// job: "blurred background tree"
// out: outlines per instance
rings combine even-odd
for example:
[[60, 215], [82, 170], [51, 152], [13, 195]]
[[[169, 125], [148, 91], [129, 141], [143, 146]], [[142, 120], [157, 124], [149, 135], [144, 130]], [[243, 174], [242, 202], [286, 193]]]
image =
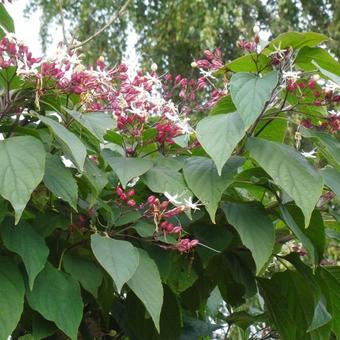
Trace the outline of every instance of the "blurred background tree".
[[[142, 65], [150, 66], [151, 62], [156, 62], [162, 70], [185, 74], [190, 71], [190, 64], [193, 57], [199, 57], [205, 49], [221, 48], [225, 59], [231, 59], [237, 57], [240, 52], [236, 45], [237, 41], [242, 38], [248, 38], [252, 31], [252, 27], [256, 24], [273, 35], [290, 30], [302, 31], [309, 30], [329, 35], [333, 39], [330, 44], [332, 52], [339, 56], [340, 52], [340, 0], [178, 0], [134, 0], [129, 4], [128, 14], [118, 19], [106, 30], [84, 47], [87, 62], [93, 63], [99, 54], [106, 55], [109, 60], [119, 60], [127, 47], [127, 38], [131, 31], [131, 27], [136, 32], [138, 39], [136, 47]], [[52, 38], [51, 23], [60, 23], [61, 19], [59, 3], [62, 2], [63, 12], [69, 37], [73, 36], [78, 40], [82, 41], [107, 23], [111, 15], [123, 5], [124, 1], [100, 0], [53, 0], [30, 0], [26, 10], [28, 15], [40, 7], [43, 12], [41, 24], [41, 37], [44, 49]]]

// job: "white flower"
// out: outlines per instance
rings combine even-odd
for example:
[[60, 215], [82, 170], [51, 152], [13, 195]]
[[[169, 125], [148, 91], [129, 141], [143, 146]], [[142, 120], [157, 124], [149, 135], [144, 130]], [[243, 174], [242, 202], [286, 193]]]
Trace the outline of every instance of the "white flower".
[[158, 67], [159, 66], [155, 63], [152, 63], [151, 68], [151, 69], [153, 72], [157, 71]]
[[177, 200], [177, 199], [183, 195], [183, 192], [181, 195], [175, 194], [176, 195], [172, 195], [168, 192], [165, 192], [164, 194], [169, 201], [173, 204], [176, 205], [180, 205], [181, 203], [181, 202]]
[[330, 110], [329, 113], [331, 115], [336, 116], [340, 116], [340, 111]]
[[212, 71], [208, 71], [201, 69], [200, 68], [200, 73], [206, 78], [212, 78], [210, 79], [214, 80], [218, 79], [216, 77], [212, 75], [213, 72]]
[[300, 73], [301, 75], [301, 71], [283, 71], [282, 74], [284, 79], [293, 80], [291, 81], [296, 82], [299, 78]]
[[199, 204], [199, 201], [195, 202], [192, 202], [192, 197], [187, 198], [189, 199], [184, 199], [185, 205], [185, 207], [191, 209], [195, 210], [199, 210], [201, 209], [197, 207], [203, 204]]
[[315, 159], [316, 158], [315, 153], [316, 155], [316, 148], [314, 149], [309, 152], [301, 152], [301, 153], [304, 157], [309, 158]]
[[330, 80], [326, 83], [327, 88], [326, 86], [326, 89], [329, 91], [333, 91], [333, 92], [337, 90], [340, 90], [340, 85]]

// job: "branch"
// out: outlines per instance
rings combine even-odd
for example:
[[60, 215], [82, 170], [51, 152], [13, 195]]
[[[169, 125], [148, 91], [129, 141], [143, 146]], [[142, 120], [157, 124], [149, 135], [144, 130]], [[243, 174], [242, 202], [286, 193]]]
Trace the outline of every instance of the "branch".
[[82, 42], [79, 43], [70, 47], [69, 49], [71, 50], [79, 48], [86, 44], [95, 38], [105, 30], [117, 19], [122, 15], [131, 1], [132, 0], [127, 0], [121, 8], [113, 14], [107, 24], [104, 25], [104, 26], [91, 36]]
[[66, 46], [68, 45], [67, 39], [66, 37], [66, 33], [64, 17], [62, 4], [62, 0], [56, 0], [58, 4], [60, 12], [61, 22], [62, 27], [63, 41]]

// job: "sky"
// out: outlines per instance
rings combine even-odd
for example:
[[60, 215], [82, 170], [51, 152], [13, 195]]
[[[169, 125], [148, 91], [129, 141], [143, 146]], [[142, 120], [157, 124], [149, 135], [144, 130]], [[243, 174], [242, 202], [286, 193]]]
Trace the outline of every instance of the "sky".
[[[13, 19], [15, 24], [16, 35], [18, 39], [23, 41], [30, 49], [35, 56], [42, 56], [41, 44], [39, 36], [41, 10], [36, 11], [33, 15], [26, 19], [23, 12], [25, 7], [28, 2], [27, 0], [15, 0], [12, 4], [8, 3], [6, 4], [6, 8]], [[56, 26], [53, 34], [54, 40], [51, 46], [49, 46], [49, 50], [53, 51], [56, 47], [59, 41], [62, 41], [62, 32], [61, 27]]]

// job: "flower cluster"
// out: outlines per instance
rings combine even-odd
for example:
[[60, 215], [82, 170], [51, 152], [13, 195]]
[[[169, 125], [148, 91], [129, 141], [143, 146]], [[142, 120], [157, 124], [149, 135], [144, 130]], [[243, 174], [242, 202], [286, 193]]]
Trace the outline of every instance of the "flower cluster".
[[22, 43], [17, 41], [17, 40], [13, 34], [9, 34], [2, 38], [0, 44], [0, 68], [6, 69], [12, 66], [17, 67], [19, 73], [24, 73], [31, 70], [34, 65], [40, 63], [41, 58], [34, 58], [29, 50], [27, 46]]
[[125, 191], [119, 186], [117, 186], [115, 191], [119, 198], [120, 202], [121, 203], [125, 203], [128, 205], [126, 206], [132, 207], [136, 206], [136, 202], [132, 197], [136, 195], [136, 192], [134, 188], [127, 190], [129, 191]]
[[309, 129], [312, 128], [316, 128], [321, 130], [325, 130], [331, 133], [337, 133], [340, 129], [340, 114], [335, 112], [336, 111], [331, 111], [328, 116], [325, 117], [323, 122], [318, 122], [317, 124], [313, 124], [313, 122], [309, 119], [302, 119], [301, 121], [301, 125]]

